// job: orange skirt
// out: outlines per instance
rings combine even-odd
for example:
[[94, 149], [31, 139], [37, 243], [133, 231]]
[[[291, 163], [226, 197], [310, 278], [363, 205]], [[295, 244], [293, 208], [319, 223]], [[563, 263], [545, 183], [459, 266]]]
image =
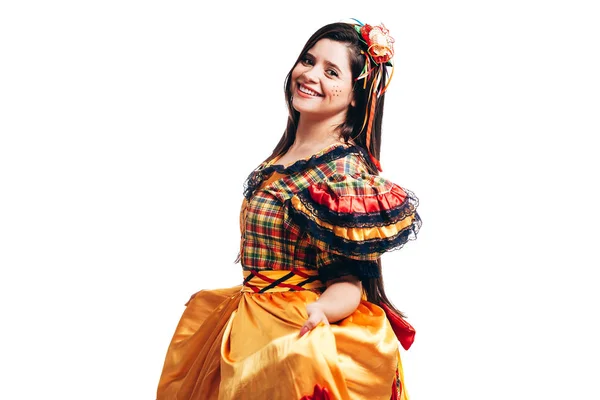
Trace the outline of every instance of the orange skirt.
[[[200, 291], [193, 296], [187, 304], [168, 349], [157, 392], [157, 400], [229, 400], [236, 399], [259, 400], [331, 399], [342, 400], [373, 400], [408, 399], [404, 386], [398, 342], [383, 310], [378, 306], [363, 300], [355, 312], [340, 322], [329, 325], [322, 324], [299, 338], [300, 329], [307, 318], [306, 305], [317, 300], [320, 294], [310, 290], [254, 293], [241, 286], [224, 289]], [[329, 397], [320, 397], [315, 393], [328, 391]]]

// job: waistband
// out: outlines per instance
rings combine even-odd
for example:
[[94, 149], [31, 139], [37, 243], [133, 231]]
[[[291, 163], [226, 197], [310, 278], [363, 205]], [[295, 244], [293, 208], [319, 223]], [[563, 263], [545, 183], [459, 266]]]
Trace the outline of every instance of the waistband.
[[325, 288], [325, 284], [318, 279], [318, 271], [300, 268], [288, 270], [243, 270], [244, 282], [242, 292], [262, 293], [269, 292], [277, 292], [296, 291], [311, 290]]

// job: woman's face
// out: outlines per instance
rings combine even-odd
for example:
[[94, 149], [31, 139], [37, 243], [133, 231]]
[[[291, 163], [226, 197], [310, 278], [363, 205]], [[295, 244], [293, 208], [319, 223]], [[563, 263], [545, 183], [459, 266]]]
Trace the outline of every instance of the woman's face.
[[349, 50], [346, 44], [328, 39], [321, 39], [307, 52], [294, 68], [291, 75], [291, 92], [293, 97], [292, 106], [303, 116], [308, 116], [312, 119], [322, 119], [339, 116], [341, 124], [345, 119], [347, 110], [350, 104], [354, 105], [352, 88], [353, 80], [351, 71]]

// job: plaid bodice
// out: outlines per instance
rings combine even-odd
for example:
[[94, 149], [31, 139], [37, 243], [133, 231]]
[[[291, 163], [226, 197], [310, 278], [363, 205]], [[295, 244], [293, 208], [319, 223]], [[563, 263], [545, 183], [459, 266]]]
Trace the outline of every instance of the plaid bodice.
[[346, 274], [353, 274], [362, 277], [378, 277], [377, 260], [383, 252], [401, 247], [409, 240], [414, 239], [421, 225], [421, 221], [416, 211], [418, 200], [412, 193], [379, 176], [369, 174], [366, 167], [364, 151], [350, 145], [335, 144], [307, 159], [300, 160], [286, 167], [264, 163], [251, 173], [246, 183], [245, 197], [240, 214], [241, 243], [240, 248], [240, 259], [244, 270], [288, 270], [301, 268], [318, 270], [320, 278], [325, 281]]

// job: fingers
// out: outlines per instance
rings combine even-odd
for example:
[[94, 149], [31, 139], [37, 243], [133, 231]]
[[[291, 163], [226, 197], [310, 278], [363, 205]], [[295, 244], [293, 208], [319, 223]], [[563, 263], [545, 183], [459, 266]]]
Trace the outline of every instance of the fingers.
[[301, 328], [299, 336], [301, 337], [305, 334], [313, 329], [316, 325], [316, 324], [310, 317]]
[[299, 337], [301, 337], [305, 334], [311, 330], [310, 328], [305, 325], [301, 328], [299, 335]]
[[321, 323], [328, 324], [328, 322], [324, 315], [314, 314], [310, 316], [302, 327], [300, 331], [299, 337], [301, 337], [308, 332], [312, 330], [316, 327]]

